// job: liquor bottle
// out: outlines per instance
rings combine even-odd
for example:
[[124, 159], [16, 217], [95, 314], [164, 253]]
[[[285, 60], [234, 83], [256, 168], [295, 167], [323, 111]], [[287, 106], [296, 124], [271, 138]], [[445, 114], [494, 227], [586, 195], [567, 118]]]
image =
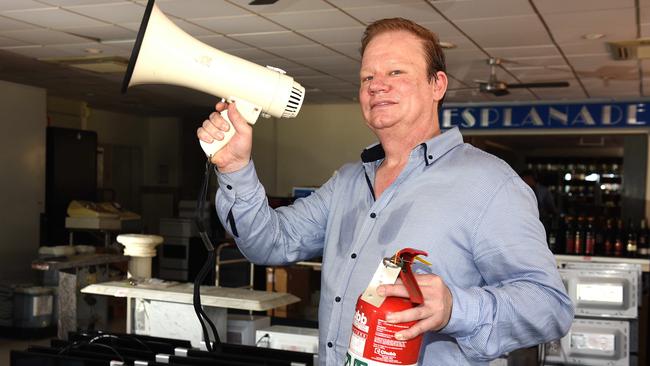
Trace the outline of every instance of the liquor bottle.
[[594, 219], [593, 217], [588, 217], [587, 226], [585, 230], [585, 245], [584, 254], [587, 256], [593, 256], [595, 253], [595, 232], [593, 223]]
[[619, 218], [618, 220], [617, 227], [614, 244], [614, 256], [619, 257], [623, 256], [624, 247], [623, 243], [624, 229], [623, 224], [623, 220]]
[[593, 223], [594, 237], [594, 255], [601, 255], [604, 253], [605, 231], [605, 222], [602, 216], [594, 219]]
[[555, 215], [551, 220], [551, 226], [548, 235], [548, 243], [549, 249], [553, 254], [557, 253], [557, 237], [559, 230], [558, 219]]
[[585, 246], [584, 223], [583, 216], [578, 216], [577, 223], [575, 231], [574, 252], [573, 254], [583, 254]]
[[612, 219], [609, 217], [606, 221], [606, 226], [604, 234], [603, 233], [604, 242], [601, 254], [607, 256], [613, 255], [613, 251], [615, 239], [615, 234], [612, 223]]
[[636, 257], [637, 255], [637, 233], [631, 219], [630, 219], [628, 223], [628, 235], [626, 249], [626, 255], [629, 257]]
[[575, 250], [575, 231], [573, 223], [573, 216], [567, 216], [565, 223], [566, 228], [565, 233], [565, 253], [569, 254], [573, 254]]
[[638, 253], [640, 257], [647, 258], [650, 254], [650, 245], [648, 236], [647, 223], [645, 217], [641, 221], [637, 242], [638, 248]]

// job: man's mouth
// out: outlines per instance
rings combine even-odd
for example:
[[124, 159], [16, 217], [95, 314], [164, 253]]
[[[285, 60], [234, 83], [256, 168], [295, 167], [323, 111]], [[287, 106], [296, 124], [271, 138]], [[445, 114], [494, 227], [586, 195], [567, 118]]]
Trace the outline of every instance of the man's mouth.
[[389, 101], [383, 101], [379, 102], [376, 102], [371, 104], [371, 109], [379, 108], [384, 107], [390, 106], [396, 104], [395, 102]]

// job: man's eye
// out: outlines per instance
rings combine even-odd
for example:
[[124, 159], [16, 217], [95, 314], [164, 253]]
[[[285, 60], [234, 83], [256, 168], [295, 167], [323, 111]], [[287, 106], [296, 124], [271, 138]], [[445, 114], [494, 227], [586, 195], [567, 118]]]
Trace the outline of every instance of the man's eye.
[[372, 76], [365, 76], [367, 77], [363, 77], [361, 80], [362, 82], [366, 82], [372, 80]]
[[402, 71], [400, 70], [395, 70], [391, 71], [389, 75], [393, 76], [396, 75], [402, 74]]

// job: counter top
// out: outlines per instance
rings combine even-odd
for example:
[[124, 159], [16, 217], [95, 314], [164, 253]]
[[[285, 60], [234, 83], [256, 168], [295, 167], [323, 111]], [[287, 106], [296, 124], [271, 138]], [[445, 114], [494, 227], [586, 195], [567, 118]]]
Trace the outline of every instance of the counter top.
[[[203, 306], [210, 306], [243, 310], [264, 311], [277, 307], [299, 302], [300, 298], [288, 293], [268, 292], [238, 288], [232, 288], [208, 286], [201, 286], [201, 302]], [[180, 303], [192, 304], [193, 296], [193, 283], [168, 282], [162, 283], [139, 283], [133, 286], [127, 280], [101, 283], [90, 285], [82, 289], [80, 292], [118, 297], [129, 297]]]
[[616, 263], [637, 264], [641, 265], [642, 271], [645, 272], [650, 272], [650, 259], [635, 258], [619, 257], [606, 257], [592, 256], [570, 255], [555, 255], [556, 260], [559, 264], [559, 262], [580, 262], [603, 263]]
[[32, 269], [45, 271], [50, 270], [59, 270], [63, 269], [81, 267], [128, 261], [129, 258], [120, 254], [111, 254], [106, 253], [102, 254], [81, 254], [69, 256], [40, 259], [34, 260], [31, 265]]

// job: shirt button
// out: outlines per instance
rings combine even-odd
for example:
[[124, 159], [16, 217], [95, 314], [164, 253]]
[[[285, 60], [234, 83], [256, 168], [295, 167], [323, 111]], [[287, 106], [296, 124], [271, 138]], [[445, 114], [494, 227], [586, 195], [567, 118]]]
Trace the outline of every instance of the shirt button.
[[351, 256], [352, 259], [354, 259], [358, 256], [357, 255], [356, 253], [352, 253]]
[[337, 303], [341, 301], [341, 299], [338, 295], [335, 299], [335, 300]]
[[376, 216], [376, 212], [375, 214], [374, 212], [370, 214], [371, 219], [372, 218], [375, 218]]
[[333, 346], [332, 342], [328, 342], [327, 345], [329, 348], [332, 348]]
[[228, 190], [232, 190], [232, 186], [231, 185], [227, 185], [226, 187]]
[[428, 159], [433, 159], [433, 156], [432, 155], [428, 155]]

